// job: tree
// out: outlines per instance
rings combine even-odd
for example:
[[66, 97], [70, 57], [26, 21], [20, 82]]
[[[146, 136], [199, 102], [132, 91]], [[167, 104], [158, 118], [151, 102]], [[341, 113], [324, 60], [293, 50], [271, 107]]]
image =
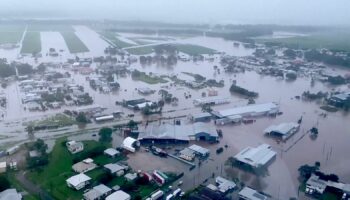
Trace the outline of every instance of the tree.
[[112, 130], [111, 128], [103, 127], [105, 128], [101, 128], [98, 134], [99, 134], [100, 138], [99, 139], [100, 142], [107, 142], [107, 143], [111, 142], [113, 138], [112, 137]]
[[77, 115], [76, 120], [78, 123], [88, 123], [89, 122], [85, 114], [86, 113], [81, 112]]
[[6, 177], [7, 176], [1, 175], [0, 178], [0, 192], [4, 191], [5, 190], [10, 188], [10, 183]]
[[15, 65], [18, 71], [18, 74], [21, 75], [28, 75], [33, 73], [34, 72], [33, 68], [34, 67], [26, 63], [24, 64], [17, 64]]
[[286, 75], [286, 78], [290, 80], [296, 80], [297, 76], [296, 73], [292, 72], [288, 72]]
[[137, 127], [137, 122], [133, 121], [135, 120], [130, 120], [127, 124], [127, 125], [129, 128], [133, 128]]

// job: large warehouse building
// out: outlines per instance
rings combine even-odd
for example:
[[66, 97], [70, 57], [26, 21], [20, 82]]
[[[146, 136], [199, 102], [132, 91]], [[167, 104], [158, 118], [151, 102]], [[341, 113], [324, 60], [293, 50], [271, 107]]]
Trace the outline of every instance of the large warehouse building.
[[178, 124], [164, 123], [160, 125], [156, 123], [150, 124], [143, 128], [139, 132], [139, 136], [138, 138], [140, 142], [182, 142], [186, 143], [192, 140], [200, 141], [217, 142], [218, 140], [218, 134], [214, 126], [209, 123], [198, 122], [191, 124]]

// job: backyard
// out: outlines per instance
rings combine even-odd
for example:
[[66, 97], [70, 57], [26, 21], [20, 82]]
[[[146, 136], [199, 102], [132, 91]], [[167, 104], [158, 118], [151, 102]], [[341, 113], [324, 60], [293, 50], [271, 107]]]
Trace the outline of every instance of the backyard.
[[75, 174], [72, 170], [73, 160], [76, 157], [80, 156], [85, 152], [87, 152], [99, 147], [107, 148], [104, 144], [94, 141], [84, 141], [84, 151], [80, 153], [74, 155], [70, 154], [65, 145], [66, 138], [61, 138], [56, 141], [55, 146], [49, 156], [49, 164], [37, 170], [29, 172], [26, 176], [36, 184], [40, 185], [43, 189], [47, 190], [54, 198], [59, 199], [81, 199], [83, 192], [81, 191], [76, 191], [70, 188], [66, 184], [66, 179], [67, 179]]

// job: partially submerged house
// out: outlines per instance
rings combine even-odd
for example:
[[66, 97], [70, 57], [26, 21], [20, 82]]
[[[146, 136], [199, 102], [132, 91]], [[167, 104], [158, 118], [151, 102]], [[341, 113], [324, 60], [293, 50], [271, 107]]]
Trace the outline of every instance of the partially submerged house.
[[272, 150], [271, 146], [267, 144], [262, 144], [257, 147], [247, 147], [234, 156], [235, 161], [239, 164], [248, 166], [254, 169], [263, 168], [267, 167], [276, 156], [276, 152]]
[[336, 182], [329, 180], [325, 180], [321, 179], [318, 175], [312, 174], [310, 178], [307, 180], [306, 185], [305, 193], [314, 196], [319, 196], [323, 194], [327, 191], [331, 191], [331, 192], [339, 195], [339, 198], [344, 199], [349, 199], [350, 197], [350, 184], [340, 183], [341, 182]]

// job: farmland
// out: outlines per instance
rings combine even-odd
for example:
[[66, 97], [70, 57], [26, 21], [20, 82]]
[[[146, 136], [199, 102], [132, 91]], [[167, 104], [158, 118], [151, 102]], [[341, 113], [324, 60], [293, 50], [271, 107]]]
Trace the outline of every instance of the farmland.
[[86, 46], [74, 32], [61, 32], [61, 34], [63, 37], [65, 41], [70, 52], [71, 53], [75, 53], [88, 52], [89, 50]]
[[27, 32], [22, 43], [22, 47], [21, 52], [23, 54], [28, 54], [39, 53], [41, 50], [41, 43], [40, 32]]

